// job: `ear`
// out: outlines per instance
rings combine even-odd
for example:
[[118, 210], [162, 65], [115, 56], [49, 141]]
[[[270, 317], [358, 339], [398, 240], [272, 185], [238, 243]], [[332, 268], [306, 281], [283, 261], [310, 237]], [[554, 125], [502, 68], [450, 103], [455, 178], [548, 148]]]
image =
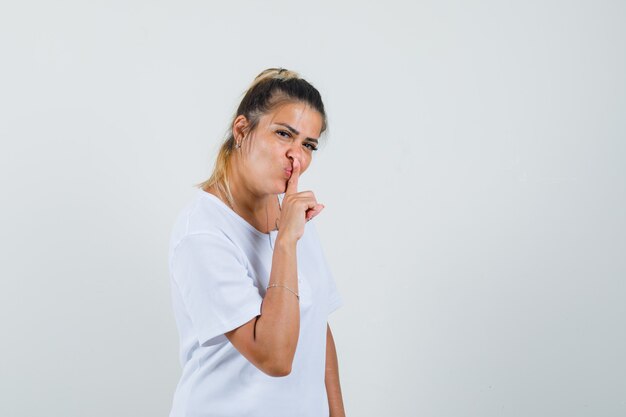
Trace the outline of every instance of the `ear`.
[[237, 142], [241, 142], [241, 141], [247, 132], [248, 122], [247, 118], [243, 115], [239, 115], [234, 119], [232, 129], [234, 138]]

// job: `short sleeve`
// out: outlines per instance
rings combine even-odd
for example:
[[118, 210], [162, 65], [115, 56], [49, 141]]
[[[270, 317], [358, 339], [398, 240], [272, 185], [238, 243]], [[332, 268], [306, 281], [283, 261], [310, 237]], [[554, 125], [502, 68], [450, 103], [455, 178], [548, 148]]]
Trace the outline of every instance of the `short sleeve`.
[[200, 344], [204, 343], [215, 337], [241, 326], [259, 314], [261, 310], [262, 296], [249, 273], [243, 253], [225, 236], [208, 233], [187, 235], [174, 249], [171, 264], [173, 279], [178, 289]]

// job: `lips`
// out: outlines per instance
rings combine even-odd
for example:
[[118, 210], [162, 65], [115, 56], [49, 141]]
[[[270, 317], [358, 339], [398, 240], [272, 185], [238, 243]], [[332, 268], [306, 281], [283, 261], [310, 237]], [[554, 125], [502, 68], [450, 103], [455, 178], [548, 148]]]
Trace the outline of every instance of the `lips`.
[[288, 168], [284, 168], [284, 172], [287, 178], [291, 178], [290, 177], [292, 173], [292, 168], [290, 167]]

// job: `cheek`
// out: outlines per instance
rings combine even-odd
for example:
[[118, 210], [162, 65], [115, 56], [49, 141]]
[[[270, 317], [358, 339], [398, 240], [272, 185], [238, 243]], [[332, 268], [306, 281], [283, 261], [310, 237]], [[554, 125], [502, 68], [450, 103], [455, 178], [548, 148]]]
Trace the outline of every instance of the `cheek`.
[[304, 155], [302, 159], [302, 166], [301, 173], [303, 173], [307, 170], [310, 165], [312, 160], [311, 156], [307, 155]]
[[272, 151], [263, 143], [257, 143], [259, 144], [254, 144], [248, 157], [248, 162], [252, 168], [256, 175], [268, 173], [266, 172], [271, 166], [274, 159]]
[[258, 153], [255, 160], [253, 160], [254, 167], [254, 172], [255, 180], [260, 182], [264, 182], [269, 178], [276, 176], [280, 171], [281, 164], [279, 159], [274, 154], [270, 153]]

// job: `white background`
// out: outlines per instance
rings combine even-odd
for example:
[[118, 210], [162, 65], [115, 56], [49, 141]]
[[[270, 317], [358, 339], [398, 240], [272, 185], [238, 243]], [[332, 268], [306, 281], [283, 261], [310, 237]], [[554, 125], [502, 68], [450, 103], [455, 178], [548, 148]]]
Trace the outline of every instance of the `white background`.
[[7, 1], [0, 4], [0, 212], [2, 276], [0, 282], [0, 416], [112, 417], [167, 416], [179, 374], [177, 334], [170, 303], [166, 250], [173, 220], [211, 170], [213, 158], [242, 92], [263, 68], [281, 66], [297, 71], [321, 90], [329, 115], [328, 139], [300, 184], [328, 207], [315, 221], [346, 304], [330, 317], [338, 349], [344, 397], [349, 416], [626, 416], [626, 166], [626, 3], [617, 1], [477, 1], [211, 2], [210, 1]]

